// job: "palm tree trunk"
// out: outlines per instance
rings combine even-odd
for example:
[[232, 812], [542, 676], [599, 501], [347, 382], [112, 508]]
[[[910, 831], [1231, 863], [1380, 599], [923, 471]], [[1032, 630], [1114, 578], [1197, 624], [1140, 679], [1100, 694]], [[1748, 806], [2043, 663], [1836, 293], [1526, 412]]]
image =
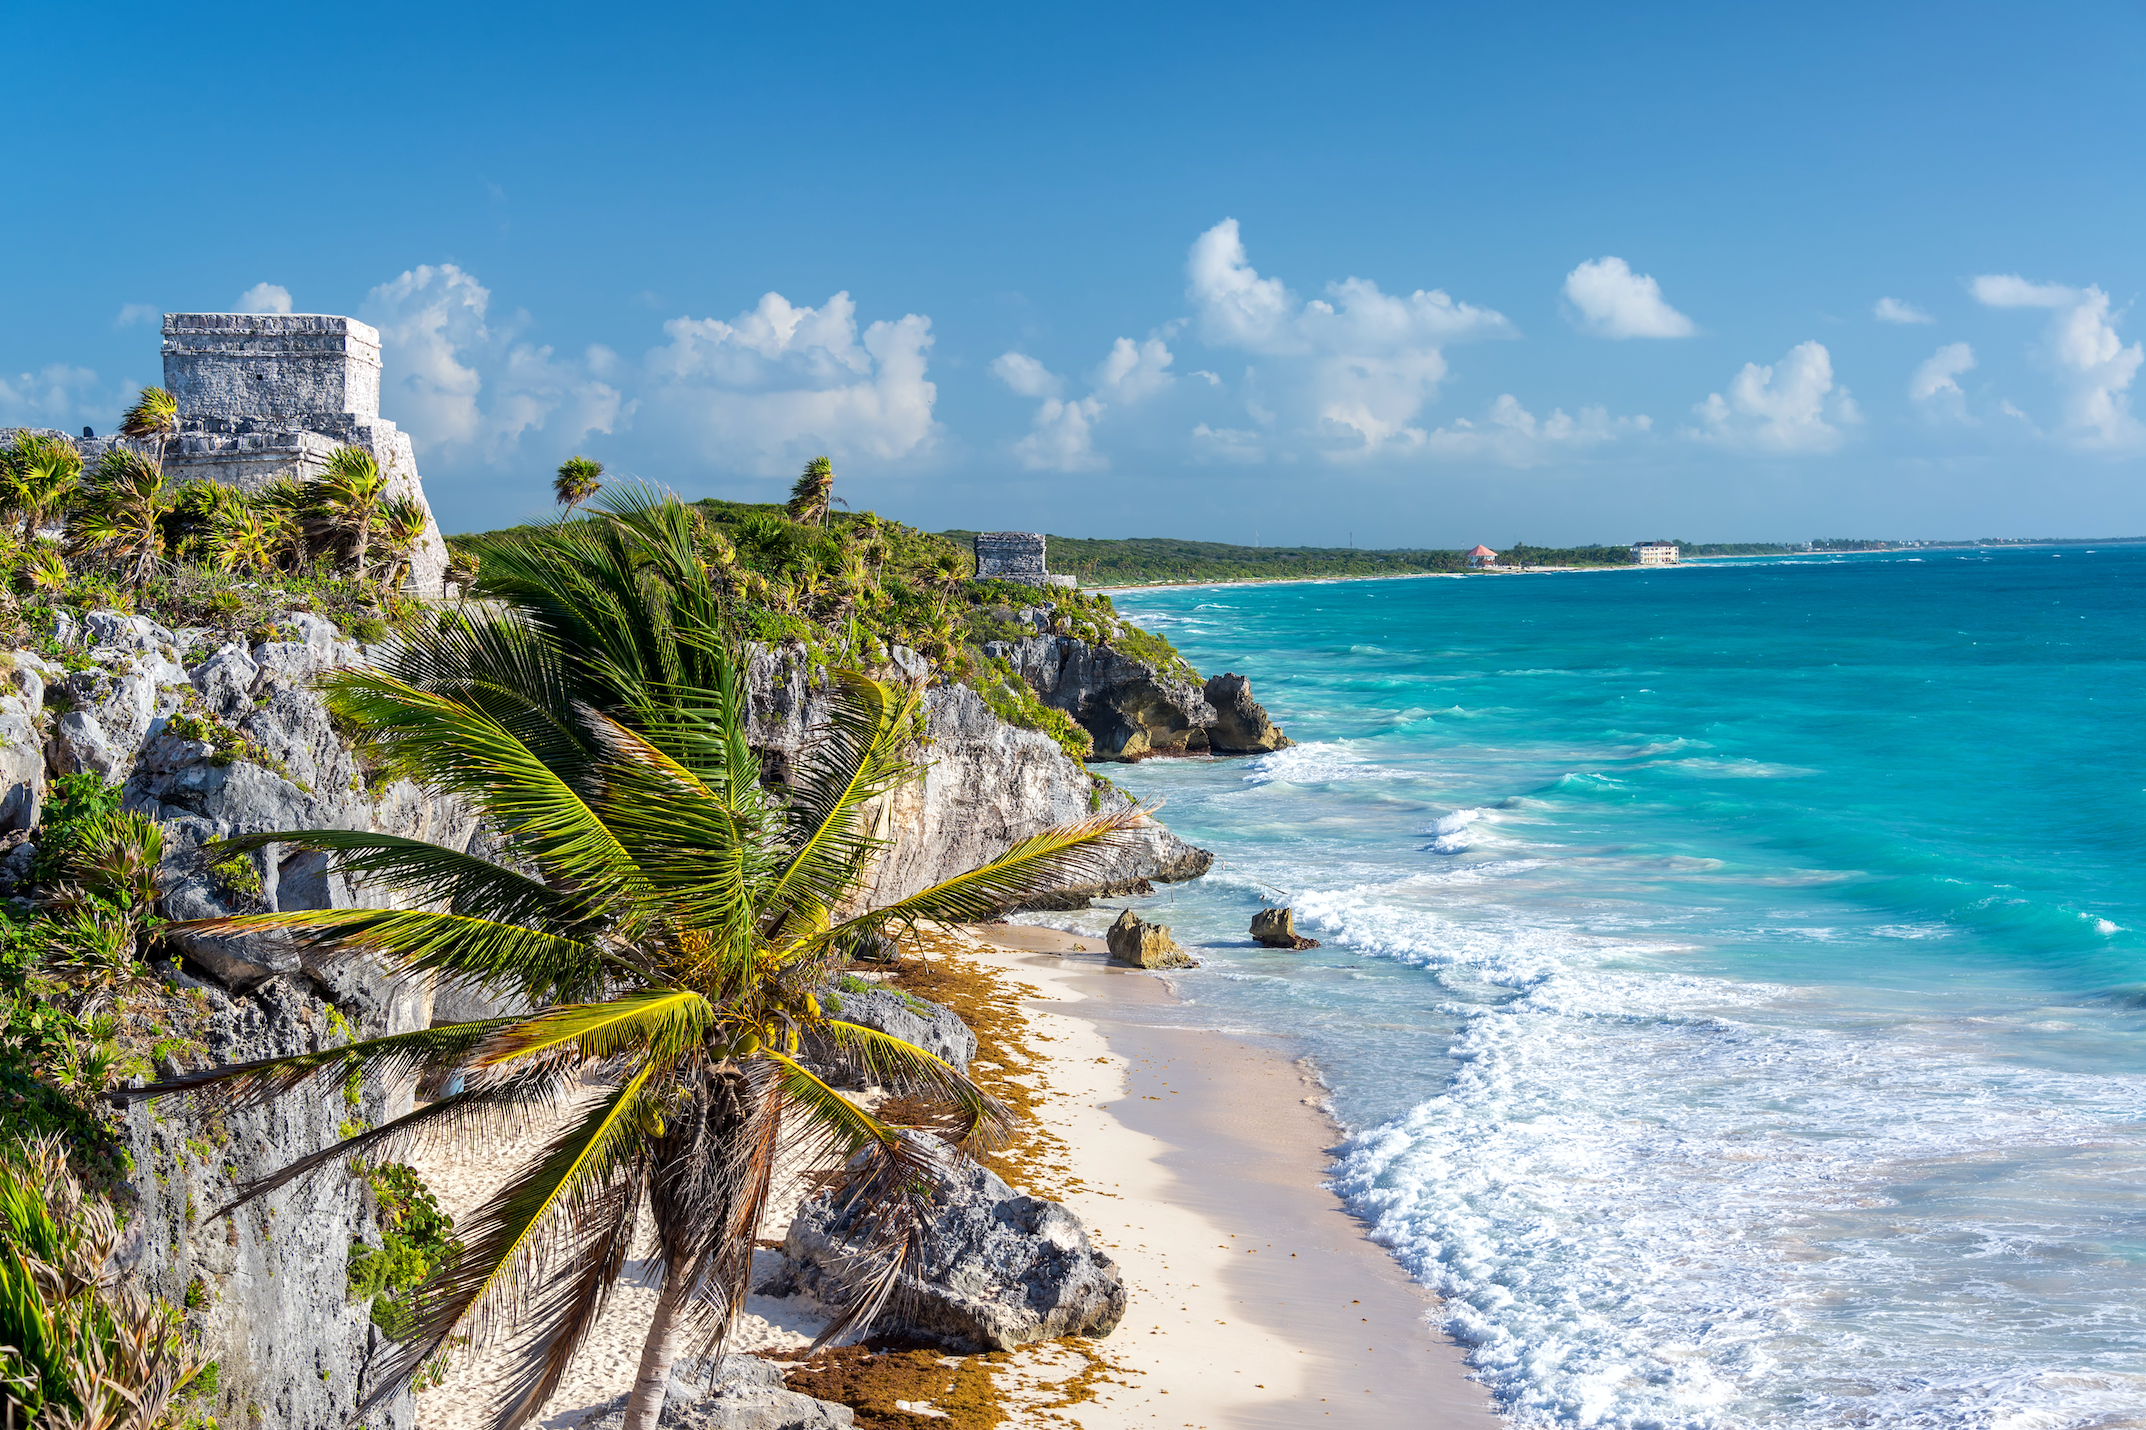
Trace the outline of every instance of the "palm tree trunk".
[[622, 1425], [621, 1430], [656, 1430], [664, 1404], [671, 1371], [682, 1345], [690, 1278], [674, 1263], [668, 1267]]

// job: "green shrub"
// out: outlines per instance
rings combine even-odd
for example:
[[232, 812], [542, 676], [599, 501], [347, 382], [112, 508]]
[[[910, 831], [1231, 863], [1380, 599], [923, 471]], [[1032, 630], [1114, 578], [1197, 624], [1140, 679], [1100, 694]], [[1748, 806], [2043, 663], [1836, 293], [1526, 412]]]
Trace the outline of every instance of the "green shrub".
[[376, 1199], [382, 1245], [352, 1244], [347, 1281], [352, 1299], [371, 1301], [371, 1321], [393, 1337], [406, 1334], [422, 1311], [421, 1291], [427, 1279], [458, 1257], [464, 1247], [453, 1235], [453, 1221], [442, 1210], [413, 1167], [403, 1164], [383, 1164], [367, 1168], [366, 1176]]
[[36, 882], [44, 885], [75, 874], [106, 821], [119, 811], [123, 791], [95, 772], [84, 772], [60, 776], [52, 782], [42, 809], [41, 822], [33, 838], [38, 851], [31, 874]]
[[206, 870], [217, 890], [224, 895], [241, 897], [258, 901], [263, 893], [262, 875], [252, 858], [243, 854], [235, 854], [209, 864]]

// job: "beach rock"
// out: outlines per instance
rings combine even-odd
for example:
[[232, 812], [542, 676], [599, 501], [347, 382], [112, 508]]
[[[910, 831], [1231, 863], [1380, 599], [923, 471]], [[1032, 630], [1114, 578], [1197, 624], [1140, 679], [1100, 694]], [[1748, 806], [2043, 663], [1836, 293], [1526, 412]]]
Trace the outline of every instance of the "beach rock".
[[[917, 1045], [964, 1072], [977, 1050], [977, 1037], [950, 1008], [876, 985], [862, 990], [845, 990], [829, 985], [817, 994], [828, 1016], [872, 1029]], [[812, 1037], [805, 1051], [805, 1062], [837, 1087], [862, 1087], [869, 1080], [863, 1069], [826, 1039]]]
[[1257, 942], [1268, 947], [1302, 950], [1321, 947], [1318, 941], [1297, 934], [1293, 926], [1293, 912], [1289, 907], [1264, 909], [1255, 915], [1250, 926], [1250, 933]]
[[[906, 1272], [872, 1328], [874, 1334], [912, 1336], [967, 1353], [1001, 1350], [1069, 1335], [1105, 1336], [1113, 1330], [1126, 1312], [1127, 1290], [1115, 1262], [1092, 1246], [1079, 1220], [1064, 1205], [1018, 1192], [987, 1169], [933, 1137], [907, 1134], [938, 1166], [942, 1180], [924, 1231], [921, 1264]], [[847, 1242], [863, 1232], [863, 1206], [837, 1207], [830, 1188], [805, 1201], [790, 1227], [783, 1249], [791, 1283], [829, 1303], [844, 1297]]]
[[1175, 942], [1168, 927], [1144, 922], [1129, 909], [1123, 911], [1108, 931], [1107, 940], [1111, 962], [1147, 969], [1170, 969], [1196, 966], [1196, 960]]
[[1207, 731], [1211, 751], [1218, 755], [1232, 755], [1268, 753], [1294, 744], [1272, 721], [1265, 710], [1251, 695], [1249, 678], [1227, 672], [1207, 679], [1204, 693], [1217, 718]]
[[[664, 1430], [824, 1430], [850, 1430], [856, 1422], [851, 1408], [788, 1390], [775, 1363], [752, 1355], [725, 1355], [713, 1385], [705, 1389], [674, 1374], [659, 1421]], [[629, 1397], [624, 1395], [576, 1423], [576, 1430], [621, 1430]]]

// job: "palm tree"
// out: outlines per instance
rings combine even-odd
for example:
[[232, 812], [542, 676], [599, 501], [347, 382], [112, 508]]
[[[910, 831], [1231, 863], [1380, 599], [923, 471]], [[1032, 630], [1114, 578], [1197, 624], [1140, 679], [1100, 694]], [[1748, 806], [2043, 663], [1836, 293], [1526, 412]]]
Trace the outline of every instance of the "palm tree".
[[603, 463], [575, 454], [558, 467], [554, 483], [555, 499], [569, 514], [579, 505], [595, 496], [602, 487], [600, 479], [604, 470]]
[[222, 561], [231, 569], [249, 575], [265, 574], [275, 569], [288, 536], [285, 529], [289, 519], [273, 508], [263, 509], [243, 500], [218, 511], [213, 520], [209, 537]]
[[364, 450], [345, 446], [332, 453], [323, 472], [306, 485], [315, 515], [348, 544], [357, 579], [364, 581], [374, 523], [386, 498], [387, 480], [373, 456]]
[[381, 583], [384, 589], [398, 586], [410, 563], [411, 552], [430, 524], [429, 514], [423, 504], [413, 497], [390, 498], [380, 510], [385, 523], [383, 541], [390, 554], [388, 567]]
[[942, 550], [932, 562], [927, 579], [929, 584], [938, 592], [940, 613], [944, 613], [953, 595], [968, 578], [968, 566], [957, 552]]
[[26, 432], [19, 435], [4, 464], [4, 488], [0, 494], [7, 510], [22, 517], [22, 541], [33, 541], [38, 528], [51, 518], [79, 486], [83, 462], [78, 447], [63, 438], [41, 433]]
[[314, 500], [306, 485], [289, 477], [269, 482], [252, 494], [250, 504], [260, 515], [269, 535], [277, 566], [295, 573], [304, 567], [311, 551], [306, 527]]
[[178, 430], [178, 408], [174, 394], [160, 387], [148, 387], [141, 390], [136, 403], [121, 415], [120, 430], [123, 435], [137, 439], [154, 439], [156, 443], [156, 466], [161, 473], [167, 442]]
[[833, 497], [834, 471], [829, 457], [819, 456], [809, 461], [793, 486], [787, 508], [790, 518], [802, 524], [819, 524], [824, 528], [828, 521]]
[[1022, 839], [992, 863], [879, 909], [843, 915], [881, 842], [870, 833], [873, 804], [912, 775], [921, 690], [838, 673], [825, 738], [799, 761], [789, 789], [768, 790], [747, 737], [746, 689], [719, 581], [703, 559], [703, 523], [677, 499], [635, 492], [608, 502], [599, 521], [552, 528], [533, 541], [483, 544], [482, 593], [516, 609], [455, 615], [325, 686], [331, 711], [369, 733], [369, 753], [434, 790], [464, 799], [509, 840], [501, 865], [410, 839], [356, 831], [283, 831], [227, 842], [229, 852], [276, 844], [321, 852], [412, 900], [413, 908], [320, 910], [198, 921], [180, 931], [221, 936], [274, 933], [326, 951], [380, 955], [397, 970], [523, 997], [539, 1011], [374, 1038], [331, 1050], [204, 1071], [143, 1090], [243, 1106], [342, 1081], [354, 1067], [380, 1080], [412, 1076], [431, 1101], [244, 1188], [242, 1201], [423, 1134], [470, 1135], [521, 1125], [533, 1110], [564, 1111], [561, 1129], [459, 1229], [466, 1250], [421, 1288], [411, 1332], [359, 1413], [391, 1394], [457, 1338], [511, 1325], [521, 1353], [491, 1424], [498, 1430], [524, 1425], [552, 1395], [623, 1269], [644, 1207], [654, 1222], [660, 1291], [624, 1422], [628, 1430], [654, 1430], [674, 1362], [718, 1352], [742, 1305], [778, 1145], [809, 1144], [835, 1172], [838, 1194], [865, 1198], [878, 1212], [856, 1251], [855, 1295], [822, 1340], [867, 1323], [921, 1247], [922, 1219], [942, 1173], [925, 1143], [834, 1093], [797, 1055], [807, 1037], [947, 1110], [943, 1135], [973, 1152], [1003, 1133], [1010, 1113], [944, 1062], [913, 1045], [827, 1015], [817, 998], [842, 947], [920, 919], [973, 919], [1065, 877], [1092, 877], [1098, 843], [1142, 820], [1134, 810]]
[[81, 504], [72, 513], [68, 537], [77, 552], [96, 551], [133, 561], [132, 578], [137, 583], [147, 580], [164, 552], [163, 516], [174, 504], [174, 495], [167, 488], [161, 469], [137, 452], [114, 447], [106, 451]]

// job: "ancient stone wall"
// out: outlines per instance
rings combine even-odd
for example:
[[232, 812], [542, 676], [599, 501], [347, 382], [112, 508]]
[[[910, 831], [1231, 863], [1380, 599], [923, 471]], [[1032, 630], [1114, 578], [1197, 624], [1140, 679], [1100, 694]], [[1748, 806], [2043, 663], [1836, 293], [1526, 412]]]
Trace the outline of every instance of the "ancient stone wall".
[[382, 364], [378, 331], [344, 315], [173, 314], [163, 316], [164, 385], [178, 400], [181, 413], [192, 419], [268, 418], [297, 422], [323, 415], [348, 413], [367, 418], [378, 418]]
[[976, 574], [979, 579], [999, 579], [1040, 586], [1048, 583], [1045, 537], [1040, 533], [1018, 532], [986, 532], [975, 537]]

